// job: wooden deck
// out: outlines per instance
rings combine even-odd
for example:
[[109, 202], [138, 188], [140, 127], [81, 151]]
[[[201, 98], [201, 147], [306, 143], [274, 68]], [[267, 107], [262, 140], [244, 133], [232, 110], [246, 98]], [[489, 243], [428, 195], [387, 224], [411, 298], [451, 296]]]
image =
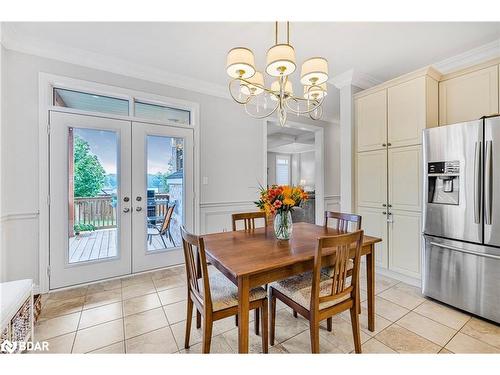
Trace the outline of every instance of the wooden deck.
[[[117, 255], [117, 228], [112, 228], [110, 229], [105, 229], [97, 230], [93, 232], [83, 233], [78, 236], [73, 237], [69, 239], [69, 263], [81, 262], [85, 261], [110, 258]], [[165, 247], [160, 239], [159, 235], [154, 235], [151, 244], [147, 243], [149, 251], [164, 249]], [[173, 234], [176, 245], [180, 247], [180, 238], [177, 238], [178, 231], [173, 230]], [[164, 238], [168, 248], [173, 248], [174, 246], [165, 236]]]

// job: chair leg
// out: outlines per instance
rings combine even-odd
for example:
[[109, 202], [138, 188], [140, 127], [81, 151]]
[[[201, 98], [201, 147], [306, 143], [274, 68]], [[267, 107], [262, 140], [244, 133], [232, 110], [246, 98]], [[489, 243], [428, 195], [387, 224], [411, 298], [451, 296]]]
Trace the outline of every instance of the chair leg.
[[260, 321], [259, 322], [260, 314], [260, 308], [258, 308], [254, 310], [255, 314], [254, 324], [255, 326], [255, 334], [258, 335], [259, 335], [259, 331]]
[[332, 332], [332, 317], [328, 317], [330, 318], [327, 318], [327, 330], [328, 332]]
[[193, 301], [188, 296], [187, 305], [187, 315], [186, 326], [185, 339], [184, 348], [187, 349], [189, 348], [190, 335], [192, 318], [193, 306]]
[[238, 327], [238, 315], [235, 315], [235, 326]]
[[311, 318], [310, 323], [310, 332], [311, 348], [311, 352], [314, 354], [320, 353], [319, 342], [319, 322]]
[[201, 315], [199, 311], [197, 309], [196, 314], [196, 328], [199, 329], [201, 328]]
[[267, 300], [264, 300], [262, 305], [261, 312], [261, 320], [262, 328], [261, 326], [262, 349], [263, 353], [268, 353], [268, 304]]
[[164, 248], [168, 248], [167, 247], [166, 243], [162, 234], [160, 234], [160, 237], [164, 246]]
[[293, 316], [294, 318], [298, 318], [298, 315], [296, 311], [294, 309], [293, 312]]
[[270, 333], [269, 331], [270, 339], [270, 345], [274, 347], [275, 337], [275, 328], [276, 308], [276, 298], [273, 294], [271, 288], [271, 292], [269, 301], [270, 309], [269, 307], [270, 313]]
[[211, 343], [212, 331], [213, 323], [211, 315], [203, 314], [205, 315], [203, 331], [203, 349], [202, 353], [205, 354], [210, 353], [210, 347]]
[[354, 341], [355, 351], [357, 353], [361, 353], [361, 344], [360, 335], [359, 316], [354, 305], [350, 310], [352, 329]]

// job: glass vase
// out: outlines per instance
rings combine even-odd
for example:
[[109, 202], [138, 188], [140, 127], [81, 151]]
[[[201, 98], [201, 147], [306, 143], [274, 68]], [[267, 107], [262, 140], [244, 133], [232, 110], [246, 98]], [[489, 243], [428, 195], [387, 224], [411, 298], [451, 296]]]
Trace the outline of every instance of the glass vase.
[[287, 240], [290, 238], [293, 229], [292, 216], [290, 211], [286, 211], [284, 212], [280, 212], [276, 213], [274, 220], [274, 231], [277, 239], [282, 240]]

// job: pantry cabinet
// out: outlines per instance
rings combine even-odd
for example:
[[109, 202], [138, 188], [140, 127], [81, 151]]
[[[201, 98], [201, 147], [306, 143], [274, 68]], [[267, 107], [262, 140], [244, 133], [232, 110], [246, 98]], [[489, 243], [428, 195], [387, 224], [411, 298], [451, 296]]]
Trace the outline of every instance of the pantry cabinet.
[[357, 135], [357, 152], [383, 149], [386, 147], [387, 129], [387, 113], [386, 109], [387, 103], [386, 91], [382, 90], [355, 100], [355, 111]]
[[404, 147], [389, 149], [388, 154], [388, 170], [390, 171], [388, 175], [388, 199], [393, 209], [397, 209], [415, 211], [420, 211], [422, 207], [421, 177], [422, 173], [421, 158], [422, 160], [421, 145]]
[[366, 207], [375, 207], [380, 208], [387, 200], [387, 149], [379, 150], [360, 153], [359, 152], [357, 160], [357, 195], [358, 205]]
[[365, 234], [381, 238], [382, 242], [377, 243], [375, 246], [375, 260], [376, 266], [386, 268], [388, 267], [388, 251], [387, 247], [388, 243], [387, 238], [387, 233], [388, 229], [387, 224], [387, 211], [382, 208], [359, 207], [358, 214], [362, 216], [362, 226]]
[[451, 75], [439, 83], [439, 119], [440, 125], [443, 125], [466, 121], [474, 120], [486, 115], [494, 114], [499, 112], [499, 80], [498, 65], [492, 66], [458, 75]]

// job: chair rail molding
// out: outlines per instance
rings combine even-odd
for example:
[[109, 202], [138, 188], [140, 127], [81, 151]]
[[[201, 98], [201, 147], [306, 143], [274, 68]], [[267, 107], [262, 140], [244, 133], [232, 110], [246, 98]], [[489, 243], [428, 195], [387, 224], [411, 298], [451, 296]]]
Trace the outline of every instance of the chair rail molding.
[[3, 222], [19, 220], [27, 220], [38, 219], [39, 215], [39, 211], [32, 211], [34, 212], [29, 212], [9, 213], [5, 214], [1, 216], [0, 217], [0, 221]]

